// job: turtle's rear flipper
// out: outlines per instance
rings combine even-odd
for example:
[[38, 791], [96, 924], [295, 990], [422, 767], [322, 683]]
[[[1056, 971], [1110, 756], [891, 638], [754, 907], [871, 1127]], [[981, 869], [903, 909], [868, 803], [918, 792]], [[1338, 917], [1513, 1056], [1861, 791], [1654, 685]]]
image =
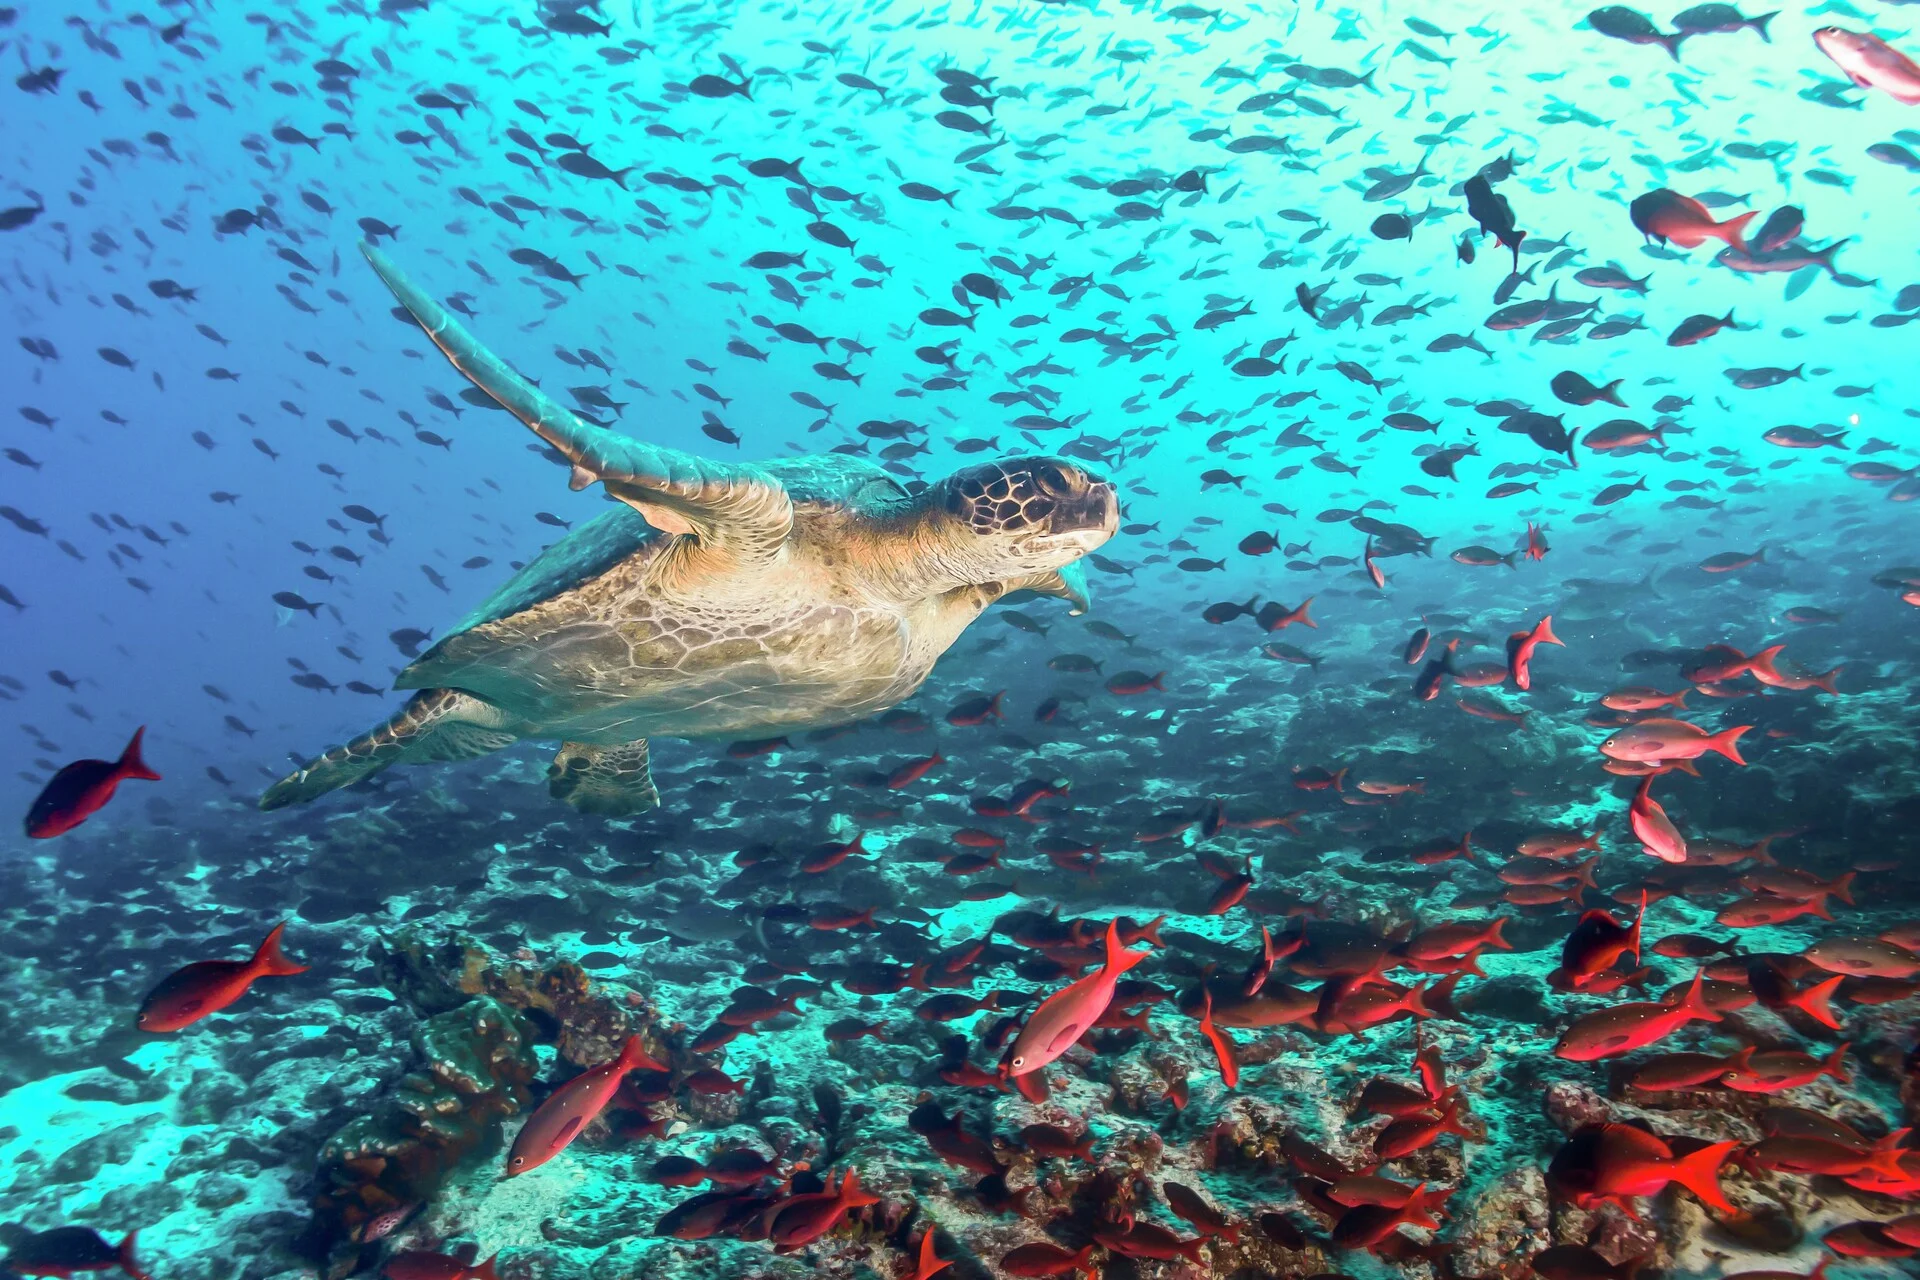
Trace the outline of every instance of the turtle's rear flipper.
[[659, 795], [650, 776], [648, 740], [640, 739], [623, 744], [599, 746], [570, 742], [563, 743], [548, 771], [550, 795], [581, 811], [606, 816], [626, 816], [658, 807]]
[[515, 742], [515, 734], [496, 727], [505, 718], [495, 706], [458, 690], [434, 689], [418, 692], [394, 717], [350, 742], [334, 748], [269, 788], [259, 800], [260, 809], [269, 810], [312, 800], [328, 792], [351, 785], [394, 763], [461, 760], [482, 756]]

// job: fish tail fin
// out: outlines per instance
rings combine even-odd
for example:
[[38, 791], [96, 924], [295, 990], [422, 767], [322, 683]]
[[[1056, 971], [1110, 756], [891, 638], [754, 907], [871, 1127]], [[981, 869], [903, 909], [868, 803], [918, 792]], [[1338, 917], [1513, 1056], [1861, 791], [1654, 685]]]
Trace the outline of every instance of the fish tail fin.
[[1674, 695], [1672, 704], [1676, 709], [1687, 710], [1685, 698], [1692, 689], [1685, 689], [1678, 692]]
[[1318, 623], [1308, 615], [1308, 609], [1315, 597], [1309, 596], [1301, 604], [1296, 611], [1298, 621], [1302, 624], [1314, 629], [1318, 629]]
[[1787, 1002], [1790, 1006], [1798, 1009], [1830, 1029], [1838, 1030], [1841, 1025], [1831, 1008], [1830, 999], [1843, 980], [1843, 975], [1836, 975], [1793, 994]]
[[1712, 1144], [1675, 1160], [1668, 1170], [1671, 1180], [1680, 1184], [1713, 1208], [1730, 1215], [1739, 1211], [1726, 1200], [1720, 1188], [1718, 1179], [1720, 1171], [1730, 1156], [1740, 1145], [1736, 1140]]
[[1848, 905], [1855, 905], [1855, 901], [1851, 893], [1851, 886], [1858, 873], [1850, 870], [1838, 877], [1829, 887], [1830, 894]]
[[1771, 20], [1778, 15], [1779, 11], [1774, 11], [1750, 18], [1747, 23], [1765, 43], [1771, 43], [1768, 27]]
[[1552, 630], [1552, 615], [1545, 615], [1536, 626], [1534, 632], [1536, 643], [1544, 643], [1564, 647], [1564, 642], [1556, 636]]
[[616, 1062], [616, 1073], [621, 1074], [637, 1068], [658, 1071], [667, 1069], [653, 1058], [645, 1050], [637, 1033], [628, 1037]]
[[1576, 883], [1586, 888], [1597, 890], [1598, 886], [1594, 878], [1595, 870], [1601, 859], [1598, 855], [1585, 861], [1578, 866]]
[[1753, 727], [1749, 725], [1740, 725], [1710, 736], [1708, 740], [1709, 749], [1716, 751], [1736, 764], [1743, 766], [1747, 763], [1739, 752], [1736, 744], [1739, 738]]
[[1824, 1065], [1824, 1071], [1838, 1083], [1843, 1085], [1849, 1083], [1850, 1077], [1844, 1060], [1851, 1043], [1843, 1041], [1836, 1048]]
[[498, 1255], [496, 1253], [463, 1273], [467, 1280], [499, 1280], [495, 1267]]
[[1782, 679], [1774, 660], [1784, 651], [1785, 645], [1781, 644], [1767, 647], [1755, 653], [1746, 662], [1747, 669], [1764, 683], [1772, 684]]
[[147, 765], [142, 756], [142, 746], [144, 731], [144, 725], [135, 731], [117, 763], [117, 771], [122, 778], [132, 778], [161, 781], [161, 776]]
[[1400, 1220], [1409, 1226], [1424, 1226], [1430, 1230], [1440, 1230], [1440, 1220], [1427, 1211], [1439, 1202], [1427, 1198], [1427, 1184], [1422, 1182], [1407, 1194], [1407, 1201], [1400, 1209]]
[[1145, 951], [1136, 952], [1127, 950], [1119, 940], [1117, 919], [1109, 922], [1105, 940], [1105, 972], [1117, 978], [1146, 959], [1150, 953]]
[[840, 1190], [841, 1203], [848, 1208], [863, 1207], [879, 1203], [880, 1197], [862, 1188], [859, 1183], [857, 1169], [849, 1169], [842, 1182]]
[[1166, 945], [1160, 936], [1160, 930], [1168, 918], [1167, 913], [1162, 913], [1140, 930], [1136, 940], [1148, 942], [1157, 947], [1162, 947]]
[[1746, 225], [1759, 215], [1759, 210], [1750, 210], [1718, 224], [1715, 231], [1742, 252], [1749, 252], [1744, 233]]
[[1704, 969], [1697, 970], [1692, 982], [1683, 997], [1680, 1005], [1695, 1019], [1710, 1021], [1721, 1021], [1720, 1014], [1708, 1003], [1703, 989]]
[[274, 927], [262, 941], [253, 959], [253, 966], [265, 976], [291, 976], [307, 972], [310, 967], [298, 964], [285, 957], [280, 948], [285, 922]]
[[122, 1240], [115, 1253], [116, 1264], [134, 1280], [150, 1280], [148, 1273], [138, 1264], [135, 1253], [138, 1230], [131, 1230]]
[[1812, 679], [1812, 687], [1818, 688], [1831, 695], [1838, 696], [1838, 691], [1836, 685], [1837, 676], [1846, 664], [1840, 664], [1829, 671]]
[[1601, 398], [1618, 407], [1625, 407], [1619, 396], [1619, 388], [1624, 384], [1625, 378], [1613, 380], [1600, 388]]
[[1639, 964], [1642, 946], [1643, 926], [1648, 904], [1647, 893], [1644, 887], [1641, 892], [1639, 911], [1629, 934], [1628, 943], [1635, 964]]
[[1496, 918], [1487, 933], [1485, 941], [1486, 945], [1503, 950], [1513, 950], [1513, 944], [1504, 937], [1504, 927], [1511, 917], [1503, 915]]
[[1669, 54], [1672, 59], [1677, 63], [1679, 59], [1679, 48], [1685, 37], [1685, 33], [1674, 33], [1659, 37], [1657, 41]]
[[1402, 998], [1402, 1008], [1416, 1019], [1420, 1019], [1435, 1016], [1433, 1010], [1425, 1003], [1425, 996], [1431, 984], [1423, 982], [1408, 990]]

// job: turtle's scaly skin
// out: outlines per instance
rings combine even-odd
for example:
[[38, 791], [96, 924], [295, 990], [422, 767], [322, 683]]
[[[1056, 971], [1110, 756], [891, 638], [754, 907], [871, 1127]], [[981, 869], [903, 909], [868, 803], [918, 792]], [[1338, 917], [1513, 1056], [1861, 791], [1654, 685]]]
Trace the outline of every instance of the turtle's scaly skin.
[[1113, 488], [1070, 463], [1054, 458], [1018, 459], [972, 467], [914, 496], [872, 463], [838, 454], [735, 467], [650, 446], [584, 423], [513, 373], [373, 250], [374, 266], [453, 363], [574, 463], [574, 488], [601, 480], [624, 504], [574, 531], [531, 563], [397, 679], [396, 688], [423, 690], [389, 721], [268, 789], [263, 808], [305, 801], [396, 762], [471, 758], [524, 738], [564, 741], [550, 775], [553, 794], [591, 812], [626, 812], [655, 804], [645, 740], [653, 736], [748, 738], [858, 719], [895, 705], [919, 687], [938, 658], [985, 607], [1013, 590], [1032, 589], [1087, 603], [1076, 560], [1111, 536], [1118, 520]]

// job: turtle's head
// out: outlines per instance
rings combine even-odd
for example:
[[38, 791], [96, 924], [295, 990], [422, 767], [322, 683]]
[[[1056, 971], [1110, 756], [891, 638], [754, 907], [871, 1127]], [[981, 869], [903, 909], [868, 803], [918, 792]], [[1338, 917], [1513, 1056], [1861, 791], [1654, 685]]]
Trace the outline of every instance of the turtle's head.
[[928, 497], [938, 508], [937, 520], [948, 529], [944, 539], [950, 556], [968, 567], [968, 581], [991, 581], [1062, 568], [1105, 543], [1118, 528], [1118, 503], [1113, 485], [1073, 463], [1057, 457], [1009, 458], [962, 469], [935, 487]]

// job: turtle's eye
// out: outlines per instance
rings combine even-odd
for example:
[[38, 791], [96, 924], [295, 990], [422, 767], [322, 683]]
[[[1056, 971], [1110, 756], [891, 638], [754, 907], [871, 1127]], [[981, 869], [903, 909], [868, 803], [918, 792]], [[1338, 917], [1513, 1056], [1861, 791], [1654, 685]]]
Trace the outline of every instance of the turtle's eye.
[[1063, 471], [1053, 464], [1045, 464], [1038, 468], [1034, 473], [1041, 487], [1048, 492], [1064, 496], [1070, 492], [1071, 485]]

